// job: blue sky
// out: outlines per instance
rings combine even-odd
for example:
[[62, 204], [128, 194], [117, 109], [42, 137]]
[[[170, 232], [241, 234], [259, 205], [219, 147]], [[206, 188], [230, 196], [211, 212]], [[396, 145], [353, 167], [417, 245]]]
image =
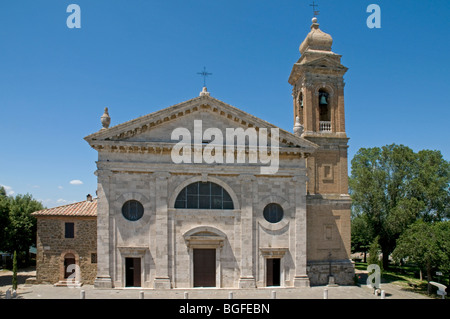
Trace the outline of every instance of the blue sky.
[[[95, 175], [97, 154], [82, 138], [101, 129], [100, 120], [104, 107], [109, 107], [112, 126], [198, 96], [204, 80], [197, 74], [205, 66], [213, 75], [208, 78], [207, 85], [212, 96], [292, 132], [292, 106], [291, 87], [287, 81], [293, 64], [300, 58], [299, 46], [309, 31], [312, 16], [311, 1], [295, 0], [268, 1], [264, 0], [217, 1], [195, 0], [117, 0], [113, 1], [97, 0], [16, 0], [0, 2], [0, 128], [2, 134], [0, 156], [0, 184], [6, 186], [10, 194], [31, 194], [49, 207], [83, 200], [88, 193], [94, 194], [97, 186]], [[446, 159], [450, 160], [448, 122], [450, 117], [449, 60], [450, 2], [446, 0], [423, 1], [377, 0], [318, 0], [320, 28], [334, 37], [333, 51], [342, 55], [342, 63], [350, 69], [346, 74], [345, 100], [347, 133], [350, 138], [349, 163], [359, 148], [378, 146], [394, 143], [407, 145], [416, 151], [423, 149], [440, 150]], [[381, 29], [368, 29], [366, 7], [373, 2], [381, 7]], [[81, 29], [69, 29], [66, 24], [68, 4], [77, 3], [81, 9]]]

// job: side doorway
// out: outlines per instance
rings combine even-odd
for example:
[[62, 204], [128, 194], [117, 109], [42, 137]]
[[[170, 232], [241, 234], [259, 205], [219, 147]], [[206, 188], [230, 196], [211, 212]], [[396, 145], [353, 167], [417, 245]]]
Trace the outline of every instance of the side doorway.
[[280, 286], [281, 270], [280, 263], [281, 265], [281, 259], [279, 258], [267, 258], [266, 261], [266, 286]]
[[125, 287], [141, 287], [141, 258], [125, 258]]

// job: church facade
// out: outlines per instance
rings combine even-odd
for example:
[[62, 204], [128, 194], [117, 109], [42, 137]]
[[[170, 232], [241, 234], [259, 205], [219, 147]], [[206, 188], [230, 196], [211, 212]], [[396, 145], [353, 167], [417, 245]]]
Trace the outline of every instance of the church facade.
[[254, 288], [271, 286], [302, 287], [332, 283], [353, 284], [354, 271], [350, 258], [350, 201], [347, 182], [347, 137], [345, 132], [344, 87], [343, 77], [347, 69], [340, 62], [341, 56], [331, 52], [332, 38], [321, 30], [314, 18], [311, 30], [300, 47], [301, 57], [294, 65], [288, 82], [293, 86], [293, 133], [286, 131], [215, 98], [204, 88], [198, 97], [109, 128], [110, 118], [107, 109], [102, 117], [103, 129], [84, 138], [98, 153], [96, 176], [98, 180], [96, 259], [97, 273], [93, 284], [98, 288], [137, 287], [161, 289], [203, 287], [234, 288]]

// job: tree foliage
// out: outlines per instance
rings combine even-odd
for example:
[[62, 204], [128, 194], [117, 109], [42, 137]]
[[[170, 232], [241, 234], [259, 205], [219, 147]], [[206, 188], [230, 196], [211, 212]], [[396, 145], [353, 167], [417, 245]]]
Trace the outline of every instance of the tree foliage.
[[18, 255], [21, 252], [28, 252], [29, 247], [35, 243], [36, 239], [36, 218], [30, 214], [43, 209], [43, 205], [28, 194], [24, 195], [10, 196], [6, 196], [6, 192], [0, 188], [0, 226], [2, 230], [0, 233], [0, 250], [6, 251], [12, 253], [16, 250]]
[[6, 194], [4, 187], [0, 187], [0, 250], [3, 250], [4, 243], [5, 243], [7, 239], [7, 235], [6, 231], [9, 224], [9, 213], [10, 201]]
[[[399, 261], [403, 259], [408, 259], [408, 261], [416, 264], [422, 269], [426, 270], [428, 282], [432, 280], [432, 269], [439, 269], [445, 272], [450, 271], [450, 221], [431, 223], [426, 223], [422, 219], [413, 224], [402, 234], [398, 240], [397, 245], [392, 255], [395, 260]], [[429, 285], [429, 293], [431, 287]]]
[[368, 264], [375, 264], [381, 267], [379, 268], [382, 269], [383, 267], [382, 263], [380, 260], [379, 255], [381, 251], [381, 248], [379, 244], [379, 239], [377, 236], [372, 242], [369, 247], [369, 253]]
[[356, 215], [363, 219], [367, 226], [366, 231], [369, 238], [374, 239], [379, 235], [379, 242], [383, 255], [383, 267], [388, 269], [388, 256], [394, 250], [397, 240], [406, 228], [417, 220], [422, 219], [427, 222], [436, 222], [450, 217], [450, 194], [449, 190], [450, 176], [450, 163], [444, 160], [439, 151], [424, 150], [416, 153], [406, 146], [393, 144], [381, 147], [367, 148], [360, 149], [351, 162], [351, 176], [349, 180], [350, 193], [353, 201], [353, 209]]
[[366, 254], [371, 244], [372, 239], [367, 231], [367, 223], [364, 217], [364, 216], [358, 215], [352, 216], [351, 227], [351, 252], [364, 252], [364, 262], [366, 262]]

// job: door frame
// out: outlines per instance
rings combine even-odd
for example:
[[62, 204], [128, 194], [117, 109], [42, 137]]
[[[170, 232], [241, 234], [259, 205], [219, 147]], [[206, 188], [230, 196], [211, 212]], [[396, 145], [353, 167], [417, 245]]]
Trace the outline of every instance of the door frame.
[[216, 285], [215, 288], [221, 288], [222, 285], [221, 280], [222, 276], [221, 275], [221, 249], [218, 248], [220, 247], [204, 246], [198, 246], [194, 245], [194, 246], [189, 247], [190, 267], [189, 271], [190, 275], [190, 287], [193, 288], [202, 288], [200, 287], [194, 287], [194, 249], [215, 249], [215, 258], [216, 258], [215, 262], [216, 272], [215, 270], [216, 275], [215, 282]]
[[59, 269], [59, 281], [64, 281], [68, 279], [65, 276], [66, 269], [65, 264], [65, 256], [69, 254], [73, 254], [75, 261], [75, 282], [80, 282], [81, 280], [81, 276], [80, 259], [79, 255], [76, 251], [72, 250], [69, 249], [62, 252], [60, 256]]
[[285, 247], [275, 248], [269, 247], [260, 248], [260, 263], [259, 267], [260, 271], [259, 277], [264, 287], [268, 287], [267, 284], [267, 259], [280, 259], [280, 287], [286, 287], [286, 272], [289, 273], [289, 270], [286, 270], [285, 259], [284, 257], [289, 250], [289, 249]]
[[121, 286], [124, 288], [134, 288], [132, 287], [126, 287], [126, 258], [140, 258], [140, 268], [141, 288], [144, 288], [145, 284], [146, 284], [145, 279], [145, 273], [146, 275], [145, 266], [145, 258], [147, 251], [149, 251], [148, 247], [145, 246], [141, 247], [124, 247], [120, 246], [118, 247], [121, 256], [120, 260], [122, 264], [117, 269], [121, 269], [121, 276], [117, 279], [121, 278]]
[[222, 249], [225, 243], [226, 239], [226, 235], [221, 231], [213, 227], [209, 226], [199, 226], [191, 229], [183, 234], [188, 249], [189, 259], [189, 287], [194, 289], [194, 272], [193, 249], [216, 249], [216, 288], [222, 288], [222, 274], [221, 257]]

